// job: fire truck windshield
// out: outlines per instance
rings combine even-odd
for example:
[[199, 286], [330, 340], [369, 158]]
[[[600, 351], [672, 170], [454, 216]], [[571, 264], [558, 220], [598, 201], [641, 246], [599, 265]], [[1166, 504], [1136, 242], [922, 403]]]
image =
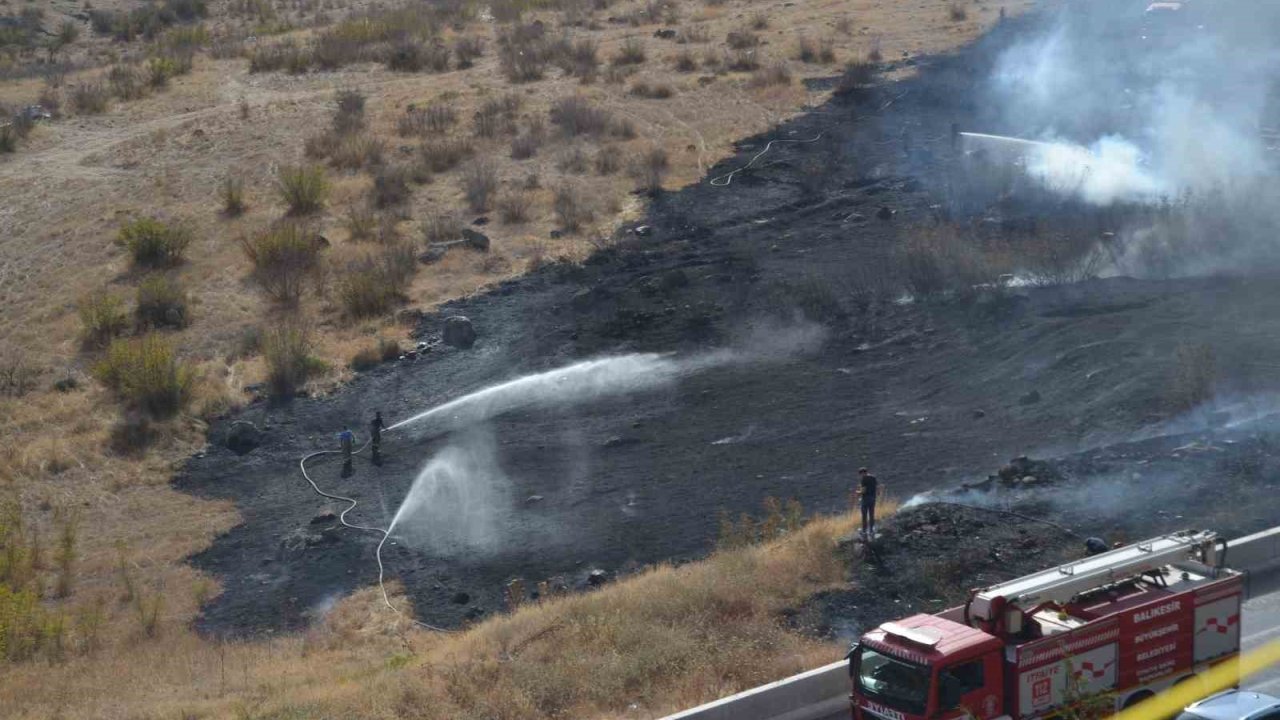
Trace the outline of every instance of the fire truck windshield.
[[891, 657], [863, 645], [859, 650], [856, 674], [856, 682], [860, 693], [878, 702], [908, 714], [923, 715], [927, 706], [930, 683], [930, 673], [928, 668]]

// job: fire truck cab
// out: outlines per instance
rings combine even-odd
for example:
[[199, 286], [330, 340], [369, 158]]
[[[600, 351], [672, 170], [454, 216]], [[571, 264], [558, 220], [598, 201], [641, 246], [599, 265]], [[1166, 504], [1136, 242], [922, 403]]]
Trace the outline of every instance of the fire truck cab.
[[1183, 532], [1131, 545], [974, 592], [965, 605], [935, 615], [921, 614], [883, 624], [864, 635], [850, 653], [853, 720], [952, 720], [957, 718], [1018, 720], [1051, 717], [1091, 699], [1119, 710], [1238, 654], [1240, 609], [1244, 588], [1243, 575], [1223, 566], [1219, 539], [1211, 532]]

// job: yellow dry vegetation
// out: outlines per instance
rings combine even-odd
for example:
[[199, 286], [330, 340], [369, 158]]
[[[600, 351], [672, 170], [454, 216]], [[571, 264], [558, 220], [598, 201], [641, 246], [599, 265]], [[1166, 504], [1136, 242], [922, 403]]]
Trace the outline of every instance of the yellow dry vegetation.
[[766, 543], [716, 552], [705, 560], [680, 566], [658, 565], [593, 592], [533, 601], [461, 633], [441, 634], [418, 629], [386, 609], [374, 588], [340, 602], [324, 621], [302, 635], [246, 643], [203, 641], [170, 623], [157, 641], [131, 636], [94, 654], [55, 665], [29, 664], [8, 669], [0, 687], [0, 702], [9, 718], [88, 717], [103, 718], [416, 718], [508, 720], [563, 717], [586, 718], [656, 717], [840, 659], [843, 645], [805, 637], [786, 627], [780, 613], [818, 591], [844, 586], [849, 566], [836, 541], [856, 528], [854, 514], [817, 518], [795, 532]]

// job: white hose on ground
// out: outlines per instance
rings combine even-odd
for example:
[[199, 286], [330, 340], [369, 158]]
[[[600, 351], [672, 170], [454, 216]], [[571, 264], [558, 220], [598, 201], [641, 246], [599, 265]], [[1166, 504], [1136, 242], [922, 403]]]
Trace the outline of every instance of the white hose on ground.
[[806, 144], [818, 141], [824, 134], [819, 132], [816, 136], [808, 140], [780, 139], [775, 139], [768, 142], [763, 150], [758, 153], [745, 165], [728, 173], [713, 178], [709, 181], [712, 186], [723, 187], [730, 185], [735, 175], [752, 167], [756, 161], [770, 151], [772, 147], [775, 143], [787, 143]]
[[[378, 568], [378, 581], [383, 601], [387, 608], [418, 626], [438, 632], [453, 632], [452, 630], [435, 626], [418, 620], [393, 605], [390, 601], [384, 582], [385, 571], [381, 551], [389, 536], [391, 528], [381, 528], [350, 523], [345, 518], [346, 514], [358, 505], [358, 501], [352, 498], [326, 492], [319, 487], [309, 474], [306, 467], [307, 462], [316, 457], [324, 455], [341, 454], [341, 450], [321, 450], [303, 456], [299, 464], [302, 475], [317, 494], [323, 497], [347, 503], [347, 507], [341, 511], [338, 518], [341, 525], [353, 529], [378, 533], [382, 536], [376, 548], [375, 556]], [[362, 452], [371, 445], [371, 439], [352, 453], [353, 456]]]

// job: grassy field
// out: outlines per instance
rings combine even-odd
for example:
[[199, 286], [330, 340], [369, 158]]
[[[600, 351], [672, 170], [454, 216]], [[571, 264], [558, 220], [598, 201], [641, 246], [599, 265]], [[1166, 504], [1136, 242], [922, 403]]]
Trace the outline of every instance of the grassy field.
[[[621, 222], [642, 214], [648, 193], [697, 181], [741, 139], [826, 99], [802, 81], [835, 75], [846, 65], [939, 52], [970, 40], [1022, 1], [900, 3], [878, 0], [556, 3], [523, 4], [517, 20], [460, 3], [454, 16], [423, 29], [393, 9], [323, 3], [212, 2], [198, 16], [128, 40], [105, 18], [105, 35], [46, 0], [0, 6], [0, 12], [40, 27], [23, 38], [0, 36], [0, 101], [7, 115], [32, 102], [58, 106], [58, 118], [37, 124], [0, 152], [0, 491], [3, 519], [0, 595], [1, 699], [23, 702], [30, 717], [170, 717], [184, 702], [213, 716], [259, 716], [259, 708], [316, 702], [341, 716], [366, 701], [385, 717], [397, 713], [393, 696], [405, 692], [473, 693], [447, 685], [451, 662], [499, 663], [502, 626], [517, 643], [536, 617], [625, 594], [622, 585], [586, 599], [544, 604], [461, 637], [435, 638], [390, 627], [371, 597], [354, 597], [315, 635], [230, 647], [198, 639], [187, 629], [200, 604], [219, 590], [181, 562], [237, 521], [233, 507], [178, 494], [167, 486], [174, 467], [204, 444], [206, 422], [248, 400], [245, 388], [267, 379], [320, 392], [349, 376], [352, 359], [407, 341], [413, 311], [474, 292], [550, 258], [582, 258]], [[801, 667], [834, 650], [786, 635], [771, 622], [753, 626], [773, 643], [747, 676], [649, 678], [644, 707], [671, 707]], [[388, 38], [328, 69], [315, 54], [271, 70], [275, 54], [375, 34]], [[427, 266], [415, 257], [482, 215], [489, 252], [452, 248]], [[541, 79], [514, 78], [510, 52], [538, 32], [549, 59]], [[318, 184], [293, 188], [294, 208], [278, 186], [316, 168]], [[626, 708], [583, 696], [582, 712], [621, 713]], [[48, 48], [66, 18], [80, 27], [68, 43]], [[662, 569], [651, 582], [675, 583], [687, 570]], [[431, 67], [437, 47], [449, 48], [448, 70]], [[768, 618], [767, 603], [749, 608], [755, 619]], [[363, 687], [370, 672], [388, 693]], [[309, 192], [315, 208], [297, 204]]]

